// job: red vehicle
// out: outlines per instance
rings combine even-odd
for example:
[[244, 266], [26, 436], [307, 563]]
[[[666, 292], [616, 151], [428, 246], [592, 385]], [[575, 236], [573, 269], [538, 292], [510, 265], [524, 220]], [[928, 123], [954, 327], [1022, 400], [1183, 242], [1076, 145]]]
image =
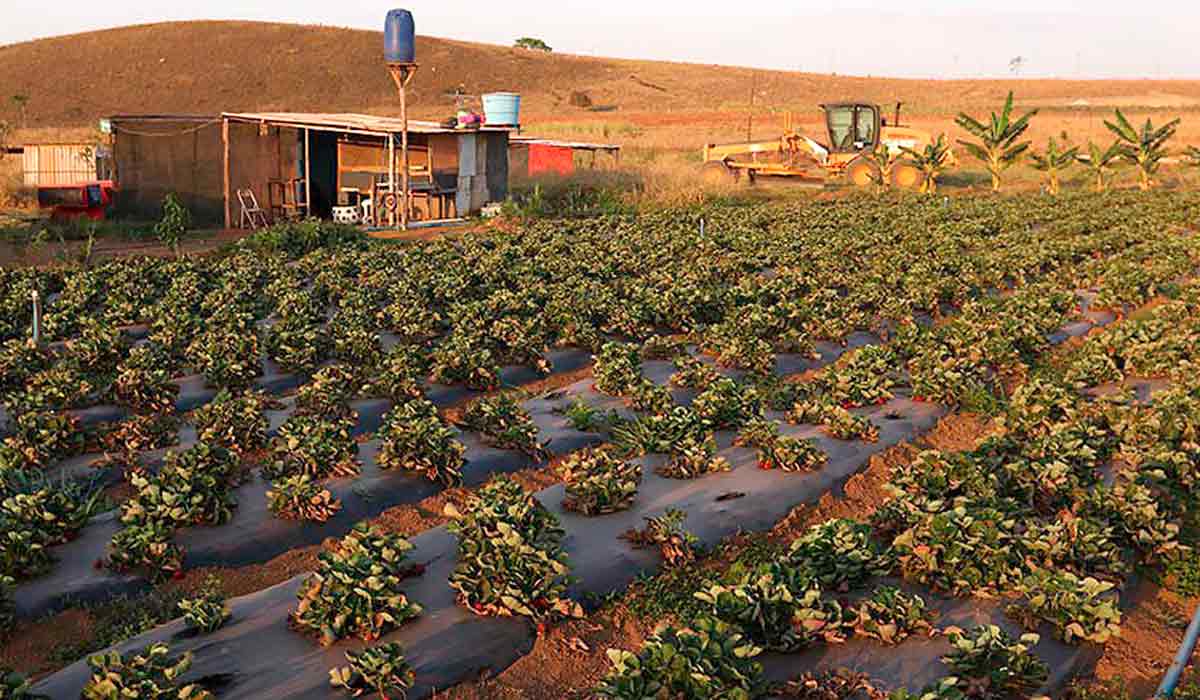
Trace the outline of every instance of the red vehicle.
[[107, 210], [112, 206], [115, 183], [111, 180], [100, 180], [67, 185], [56, 185], [38, 186], [37, 195], [39, 208], [52, 210], [51, 219], [58, 221], [85, 218], [96, 221], [105, 219]]

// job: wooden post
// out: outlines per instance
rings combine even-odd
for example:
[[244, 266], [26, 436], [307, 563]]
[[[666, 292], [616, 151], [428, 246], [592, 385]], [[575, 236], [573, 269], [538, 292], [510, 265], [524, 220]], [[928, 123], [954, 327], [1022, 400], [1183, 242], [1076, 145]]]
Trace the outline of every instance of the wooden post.
[[231, 216], [230, 189], [230, 154], [229, 131], [229, 119], [225, 117], [222, 121], [223, 172], [224, 227], [227, 229], [231, 228], [232, 221]]
[[406, 92], [406, 88], [418, 69], [418, 65], [412, 62], [404, 64], [389, 64], [388, 69], [397, 87], [400, 99], [402, 132], [401, 179], [401, 195], [400, 199], [401, 213], [399, 220], [399, 228], [407, 231], [408, 225], [410, 198], [409, 144], [409, 135]]
[[304, 135], [305, 189], [306, 214], [306, 218], [311, 218], [312, 214], [311, 206], [311, 162], [310, 139], [310, 129], [304, 128]]
[[[396, 173], [395, 150], [395, 143], [394, 134], [388, 132], [388, 192], [396, 192]], [[396, 219], [393, 212], [388, 212], [388, 223], [394, 225]]]

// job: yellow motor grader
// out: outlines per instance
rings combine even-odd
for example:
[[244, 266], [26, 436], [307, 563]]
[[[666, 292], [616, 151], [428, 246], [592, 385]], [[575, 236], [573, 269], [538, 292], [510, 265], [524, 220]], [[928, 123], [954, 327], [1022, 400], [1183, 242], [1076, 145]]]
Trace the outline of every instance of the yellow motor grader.
[[[882, 144], [895, 152], [905, 147], [919, 151], [934, 140], [928, 132], [898, 125], [901, 103], [897, 103], [893, 123], [889, 124], [876, 103], [842, 102], [820, 106], [824, 112], [828, 145], [816, 142], [793, 127], [790, 113], [786, 119], [784, 135], [777, 140], [728, 144], [707, 144], [703, 152], [703, 177], [714, 181], [731, 178], [738, 181], [744, 174], [752, 183], [758, 175], [792, 177], [828, 182], [843, 178], [845, 182], [861, 187], [876, 182], [878, 168], [863, 154], [870, 154]], [[924, 179], [924, 174], [911, 164], [902, 161], [893, 168], [890, 178], [894, 186], [918, 190]], [[950, 152], [949, 159], [952, 165], [954, 157]]]

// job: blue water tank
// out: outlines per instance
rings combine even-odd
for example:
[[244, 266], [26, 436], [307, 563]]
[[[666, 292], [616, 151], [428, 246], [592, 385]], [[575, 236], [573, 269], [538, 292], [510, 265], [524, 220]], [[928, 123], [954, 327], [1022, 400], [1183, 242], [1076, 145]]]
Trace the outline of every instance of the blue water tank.
[[385, 62], [390, 63], [415, 63], [415, 25], [412, 15], [408, 10], [400, 9], [393, 9], [387, 13], [384, 32], [384, 46]]

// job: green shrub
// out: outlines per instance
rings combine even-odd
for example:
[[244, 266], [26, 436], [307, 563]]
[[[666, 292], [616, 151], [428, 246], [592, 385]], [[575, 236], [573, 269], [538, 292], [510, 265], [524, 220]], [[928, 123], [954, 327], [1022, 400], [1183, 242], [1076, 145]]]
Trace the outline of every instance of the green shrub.
[[212, 700], [212, 694], [195, 684], [182, 685], [179, 678], [191, 668], [192, 656], [190, 652], [175, 658], [170, 658], [168, 645], [161, 643], [154, 643], [137, 652], [133, 652], [123, 656], [115, 651], [89, 657], [88, 662], [92, 675], [82, 692], [83, 700], [116, 700], [120, 698], [136, 698], [140, 700]]
[[454, 519], [448, 527], [458, 538], [458, 562], [450, 578], [450, 585], [457, 593], [459, 603], [479, 615], [524, 615], [541, 623], [563, 617], [580, 617], [583, 608], [565, 596], [569, 580], [569, 565], [561, 544], [564, 533], [557, 519], [509, 478], [498, 478], [471, 496], [463, 512], [450, 505], [446, 507], [447, 514]]
[[357, 460], [358, 444], [352, 436], [353, 422], [343, 419], [326, 419], [303, 415], [293, 415], [282, 425], [270, 444], [271, 456], [262, 471], [266, 478], [273, 479], [296, 474], [306, 474], [316, 479], [353, 476], [360, 472]]
[[377, 460], [381, 469], [408, 469], [422, 473], [431, 480], [440, 481], [448, 486], [461, 484], [466, 447], [457, 439], [457, 432], [442, 421], [435, 406], [426, 399], [421, 398], [399, 404], [386, 414], [377, 436], [382, 440]]
[[744, 638], [735, 627], [709, 618], [698, 618], [686, 627], [660, 627], [636, 654], [618, 649], [608, 649], [608, 655], [613, 667], [596, 689], [598, 696], [618, 700], [640, 700], [663, 697], [682, 700], [750, 700], [761, 691], [761, 667], [754, 659], [762, 650]]
[[626, 509], [632, 505], [642, 477], [642, 469], [639, 463], [621, 459], [609, 450], [588, 448], [568, 455], [559, 465], [566, 485], [563, 508], [589, 515], [599, 515]]
[[405, 658], [401, 644], [393, 642], [366, 648], [360, 651], [346, 650], [345, 655], [349, 665], [330, 670], [331, 686], [342, 688], [356, 697], [372, 690], [382, 699], [390, 697], [404, 697], [415, 681], [415, 671]]
[[325, 522], [336, 514], [341, 507], [341, 502], [317, 482], [309, 474], [294, 474], [274, 481], [266, 494], [269, 511], [277, 517], [285, 519], [318, 522]]
[[301, 630], [318, 635], [322, 645], [327, 646], [352, 634], [365, 641], [373, 641], [389, 631], [420, 615], [422, 607], [409, 601], [400, 587], [404, 579], [414, 573], [414, 568], [405, 562], [405, 553], [412, 549], [412, 545], [402, 538], [359, 523], [340, 541], [335, 549], [320, 553], [317, 570], [307, 578], [298, 593], [299, 604], [291, 616], [292, 623]]

